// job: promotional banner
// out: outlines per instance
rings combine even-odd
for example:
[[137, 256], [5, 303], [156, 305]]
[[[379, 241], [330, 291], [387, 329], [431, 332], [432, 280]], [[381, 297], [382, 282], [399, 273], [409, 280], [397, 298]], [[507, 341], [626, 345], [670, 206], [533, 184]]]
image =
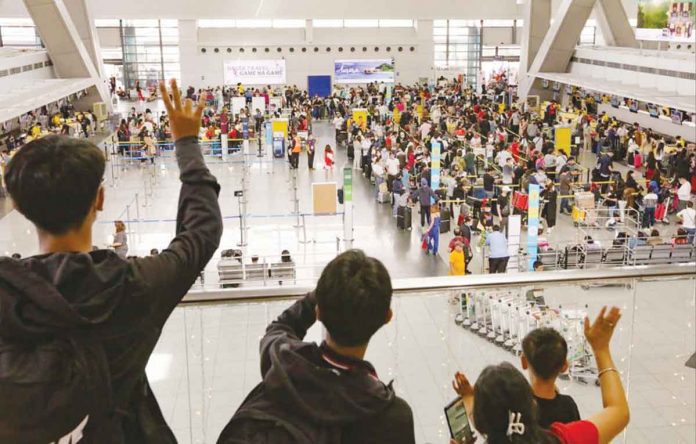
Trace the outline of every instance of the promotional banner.
[[368, 60], [336, 60], [334, 64], [334, 83], [340, 84], [343, 83], [363, 83], [378, 82], [393, 83], [395, 78], [394, 63], [392, 59], [372, 59]]
[[640, 40], [662, 40], [680, 42], [696, 42], [696, 36], [694, 32], [694, 27], [696, 12], [696, 0], [682, 0], [678, 1], [666, 0], [638, 0], [638, 12], [636, 32], [636, 38]]
[[367, 128], [367, 109], [363, 109], [355, 108], [352, 113], [352, 118], [363, 131]]
[[534, 263], [537, 261], [538, 247], [539, 211], [540, 211], [540, 187], [536, 184], [529, 184], [528, 215], [527, 251], [528, 255], [528, 271], [534, 271]]
[[441, 147], [440, 143], [436, 141], [432, 141], [431, 148], [431, 189], [434, 191], [438, 191], [440, 184], [441, 155]]
[[259, 85], [282, 84], [286, 83], [286, 69], [285, 60], [280, 59], [278, 60], [229, 60], [224, 62], [224, 82], [228, 85], [235, 85], [238, 83], [245, 85]]

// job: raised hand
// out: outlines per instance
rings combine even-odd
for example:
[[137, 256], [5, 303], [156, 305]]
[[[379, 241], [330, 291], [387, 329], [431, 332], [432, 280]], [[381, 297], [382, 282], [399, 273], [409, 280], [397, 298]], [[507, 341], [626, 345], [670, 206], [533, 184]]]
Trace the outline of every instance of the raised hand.
[[601, 350], [608, 349], [610, 341], [616, 326], [621, 317], [620, 309], [617, 307], [612, 307], [607, 314], [607, 307], [603, 306], [594, 322], [590, 325], [590, 320], [586, 317], [584, 321], [584, 330], [585, 336], [594, 350]]
[[452, 383], [453, 388], [458, 395], [463, 398], [472, 397], [474, 394], [474, 389], [464, 374], [460, 372], [457, 372], [454, 379]]
[[170, 125], [174, 140], [178, 140], [184, 137], [191, 136], [197, 137], [200, 130], [202, 113], [205, 107], [205, 99], [202, 95], [198, 104], [194, 110], [192, 99], [187, 99], [182, 105], [181, 93], [177, 85], [176, 80], [172, 79], [170, 82], [172, 99], [171, 99], [164, 82], [160, 82], [159, 87], [169, 118]]

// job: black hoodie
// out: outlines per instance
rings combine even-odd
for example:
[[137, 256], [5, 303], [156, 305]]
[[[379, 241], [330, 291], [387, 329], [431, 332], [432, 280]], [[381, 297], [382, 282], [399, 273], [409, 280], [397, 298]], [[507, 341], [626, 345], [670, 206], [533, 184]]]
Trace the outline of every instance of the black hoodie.
[[269, 435], [259, 436], [257, 426], [244, 431], [249, 419], [283, 423], [294, 432], [296, 442], [358, 444], [410, 444], [415, 442], [412, 412], [407, 403], [395, 395], [391, 385], [386, 385], [378, 379], [373, 367], [368, 362], [337, 355], [324, 344], [320, 347], [315, 344], [302, 341], [308, 328], [315, 322], [315, 297], [311, 294], [294, 304], [269, 325], [261, 344], [261, 372], [263, 380], [249, 395], [221, 434], [218, 443], [273, 442]]
[[6, 258], [0, 259], [0, 345], [18, 342], [40, 342], [59, 334], [87, 335], [102, 342], [109, 366], [115, 408], [121, 419], [122, 441], [129, 444], [176, 442], [165, 421], [145, 377], [145, 366], [168, 317], [196, 279], [199, 273], [217, 249], [222, 230], [222, 223], [217, 197], [220, 187], [205, 165], [197, 140], [190, 137], [176, 141], [177, 156], [182, 184], [180, 192], [175, 238], [161, 255], [125, 261], [111, 251], [102, 250], [89, 253], [58, 253], [35, 256], [19, 261]]

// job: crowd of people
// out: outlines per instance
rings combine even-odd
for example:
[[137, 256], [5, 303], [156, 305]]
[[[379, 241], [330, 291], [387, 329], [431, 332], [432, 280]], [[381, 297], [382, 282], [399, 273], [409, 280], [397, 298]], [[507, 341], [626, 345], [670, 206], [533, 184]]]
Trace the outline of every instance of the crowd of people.
[[[622, 123], [604, 113], [597, 115], [595, 96], [575, 91], [565, 109], [552, 100], [540, 111], [515, 103], [505, 76], [500, 74], [478, 92], [459, 81], [438, 80], [436, 85], [395, 86], [390, 92], [376, 84], [337, 90], [328, 98], [311, 97], [298, 87], [274, 88], [246, 88], [241, 85], [203, 89], [188, 88], [185, 96], [195, 101], [203, 100], [206, 106], [202, 116], [201, 140], [216, 140], [225, 133], [230, 141], [240, 139], [244, 120], [248, 120], [251, 134], [260, 134], [263, 121], [280, 115], [280, 108], [268, 114], [251, 107], [252, 97], [263, 97], [268, 110], [272, 97], [280, 97], [288, 118], [287, 158], [291, 168], [298, 168], [301, 153], [306, 152], [308, 169], [314, 169], [317, 141], [312, 129], [315, 119], [329, 119], [335, 127], [337, 146], [324, 145], [319, 167], [332, 171], [335, 163], [335, 150], [344, 145], [349, 161], [374, 184], [375, 202], [390, 202], [394, 218], [411, 208], [419, 208], [424, 253], [438, 255], [442, 223], [468, 234], [460, 239], [465, 263], [462, 267], [456, 244], [447, 246], [456, 264], [450, 263], [450, 273], [458, 274], [467, 268], [477, 247], [489, 246], [489, 272], [505, 272], [507, 256], [499, 257], [507, 247], [506, 227], [510, 214], [520, 214], [525, 224], [528, 186], [536, 183], [541, 189], [541, 216], [546, 234], [554, 231], [559, 215], [571, 216], [575, 191], [592, 191], [597, 206], [608, 211], [607, 228], [612, 228], [619, 219], [619, 208], [639, 211], [642, 227], [649, 233], [658, 231], [657, 222], [670, 222], [669, 214], [678, 214], [673, 220], [681, 225], [672, 240], [665, 236], [664, 242], [693, 242], [695, 226], [688, 205], [696, 188], [696, 153], [682, 138], [664, 138], [639, 125]], [[132, 109], [117, 131], [119, 142], [142, 144], [144, 156], [155, 157], [158, 142], [171, 139], [167, 114], [156, 115], [147, 109], [141, 114]], [[572, 139], [580, 141], [567, 150], [555, 147], [553, 129], [558, 123], [572, 129]], [[433, 145], [438, 145], [440, 162], [439, 183], [432, 186]], [[228, 105], [233, 97], [245, 96], [247, 105], [234, 115]], [[596, 166], [586, 169], [578, 159], [595, 154]], [[623, 175], [616, 166], [620, 161], [629, 169]], [[354, 118], [354, 109], [366, 110], [366, 115]], [[481, 235], [473, 246], [471, 235]], [[649, 237], [640, 232], [634, 238]]]
[[[41, 254], [30, 258], [0, 258], [0, 346], [5, 364], [0, 369], [0, 407], [3, 411], [0, 437], [3, 442], [143, 442], [176, 443], [149, 385], [145, 367], [165, 322], [218, 247], [222, 232], [222, 219], [217, 199], [220, 186], [205, 164], [198, 140], [203, 108], [182, 103], [180, 92], [173, 81], [171, 92], [160, 86], [176, 148], [181, 183], [176, 235], [167, 248], [148, 257], [125, 260], [116, 251], [92, 250], [92, 226], [104, 205], [104, 157], [100, 150], [88, 141], [56, 136], [44, 137], [26, 145], [11, 159], [7, 174], [8, 190], [18, 210], [36, 226]], [[324, 269], [314, 290], [291, 306], [269, 325], [260, 343], [261, 382], [248, 395], [217, 439], [219, 443], [275, 442], [415, 443], [414, 420], [410, 404], [396, 395], [393, 386], [381, 381], [374, 366], [364, 359], [372, 336], [393, 318], [391, 307], [392, 288], [389, 273], [381, 262], [355, 249], [338, 255]], [[524, 339], [521, 366], [528, 371], [531, 383], [509, 362], [485, 367], [473, 385], [461, 372], [454, 376], [453, 387], [477, 431], [490, 443], [608, 443], [628, 425], [629, 410], [618, 369], [612, 359], [609, 342], [621, 316], [618, 308], [602, 308], [594, 322], [585, 319], [584, 333], [597, 363], [603, 408], [582, 420], [572, 399], [557, 392], [554, 381], [567, 367], [567, 344], [556, 331], [534, 330]], [[324, 342], [304, 342], [306, 331], [318, 320], [327, 328]], [[123, 238], [114, 239], [114, 248], [124, 248]], [[433, 220], [437, 218], [437, 205], [433, 205]]]

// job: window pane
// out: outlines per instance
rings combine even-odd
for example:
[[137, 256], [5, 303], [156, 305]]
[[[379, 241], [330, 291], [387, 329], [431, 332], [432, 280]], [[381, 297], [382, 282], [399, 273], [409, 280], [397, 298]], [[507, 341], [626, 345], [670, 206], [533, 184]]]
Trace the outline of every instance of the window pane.
[[162, 28], [178, 28], [178, 20], [174, 19], [160, 19], [160, 24]]
[[343, 19], [315, 19], [311, 21], [313, 27], [322, 28], [338, 28], [343, 27]]
[[410, 19], [379, 19], [379, 27], [386, 27], [384, 28], [393, 27], [414, 27], [414, 22]]
[[124, 21], [124, 26], [143, 27], [158, 27], [160, 22], [156, 19], [139, 19], [137, 20], [128, 20]]
[[513, 25], [513, 20], [484, 20], [483, 26], [487, 27], [512, 27]]
[[361, 28], [378, 27], [378, 19], [345, 19], [344, 22], [344, 26], [348, 28]]
[[120, 25], [120, 20], [118, 19], [95, 19], [95, 26], [98, 27], [119, 27]]
[[198, 28], [232, 28], [236, 27], [236, 20], [230, 19], [202, 19], [198, 21]]
[[33, 27], [34, 24], [31, 18], [0, 18], [0, 26], [22, 26]]
[[305, 28], [305, 20], [301, 19], [273, 19], [272, 24], [273, 28]]
[[447, 34], [447, 29], [445, 28], [433, 28], [433, 35], [436, 36], [446, 36]]
[[241, 20], [237, 20], [237, 28], [272, 28], [272, 21], [269, 19], [243, 19]]

